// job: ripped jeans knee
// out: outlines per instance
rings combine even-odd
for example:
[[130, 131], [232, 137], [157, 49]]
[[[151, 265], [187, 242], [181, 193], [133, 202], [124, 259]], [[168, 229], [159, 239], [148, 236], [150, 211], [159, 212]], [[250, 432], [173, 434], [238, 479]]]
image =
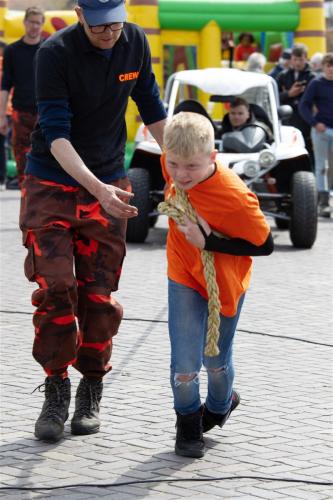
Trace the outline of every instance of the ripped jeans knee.
[[206, 400], [206, 405], [212, 412], [223, 414], [227, 412], [230, 407], [234, 376], [234, 369], [232, 363], [223, 363], [219, 366], [213, 367], [206, 367], [208, 382], [208, 392]]
[[199, 384], [199, 373], [197, 372], [193, 372], [191, 373], [175, 373], [174, 378], [175, 387], [179, 387], [179, 385], [184, 384], [189, 384], [192, 382], [198, 384]]
[[226, 365], [221, 366], [216, 368], [208, 368], [206, 367], [207, 372], [213, 374], [226, 373], [228, 369], [228, 366]]
[[184, 415], [194, 413], [200, 408], [201, 404], [199, 391], [200, 387], [200, 382], [199, 371], [194, 371], [192, 372], [174, 372], [171, 376], [171, 382], [174, 398], [174, 407], [176, 411]]

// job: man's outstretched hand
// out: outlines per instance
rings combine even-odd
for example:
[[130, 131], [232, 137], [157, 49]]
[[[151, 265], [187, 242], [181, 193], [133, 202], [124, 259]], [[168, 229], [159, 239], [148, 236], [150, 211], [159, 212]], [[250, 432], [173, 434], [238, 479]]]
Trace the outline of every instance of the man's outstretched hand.
[[138, 214], [138, 208], [128, 204], [130, 199], [134, 196], [134, 194], [123, 190], [115, 186], [106, 184], [101, 184], [96, 195], [96, 197], [106, 212], [116, 218], [120, 218], [125, 219], [136, 217]]

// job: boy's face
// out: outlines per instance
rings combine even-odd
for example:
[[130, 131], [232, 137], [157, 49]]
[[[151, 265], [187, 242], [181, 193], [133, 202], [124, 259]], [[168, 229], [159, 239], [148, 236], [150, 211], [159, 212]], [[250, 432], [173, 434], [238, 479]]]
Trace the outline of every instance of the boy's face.
[[333, 64], [324, 64], [323, 67], [323, 73], [325, 78], [329, 80], [333, 80]]
[[212, 175], [215, 167], [214, 164], [216, 157], [216, 150], [209, 154], [205, 153], [199, 153], [187, 158], [180, 157], [171, 152], [166, 152], [166, 168], [168, 173], [172, 178], [177, 187], [181, 189], [188, 190], [192, 188]]
[[245, 105], [240, 105], [233, 108], [230, 108], [229, 115], [229, 119], [232, 126], [232, 127], [236, 128], [240, 127], [246, 123], [250, 116], [250, 115], [249, 111]]

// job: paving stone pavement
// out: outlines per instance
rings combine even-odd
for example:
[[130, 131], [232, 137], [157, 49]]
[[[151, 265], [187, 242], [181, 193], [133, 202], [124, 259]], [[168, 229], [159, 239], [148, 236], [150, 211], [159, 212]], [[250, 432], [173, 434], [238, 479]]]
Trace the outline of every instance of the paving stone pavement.
[[[32, 390], [43, 382], [44, 374], [31, 356], [32, 338], [30, 295], [35, 286], [27, 283], [23, 275], [24, 251], [17, 226], [19, 203], [18, 191], [0, 192], [1, 225], [0, 229], [1, 261], [1, 392], [0, 497], [18, 499], [42, 498], [86, 500], [102, 497], [118, 500], [138, 498], [171, 499], [194, 497], [198, 499], [298, 499], [321, 500], [333, 498], [333, 486], [305, 482], [332, 482], [332, 381], [333, 371], [332, 340], [333, 220], [320, 221], [317, 242], [311, 250], [296, 250], [291, 246], [287, 232], [277, 230], [271, 221], [277, 250], [269, 257], [256, 258], [252, 284], [247, 296], [238, 328], [235, 346], [236, 385], [242, 396], [241, 404], [223, 429], [213, 429], [206, 438], [207, 452], [201, 461], [174, 455], [174, 415], [168, 377], [169, 353], [167, 330], [166, 269], [165, 253], [166, 219], [162, 217], [144, 245], [129, 245], [119, 291], [115, 296], [124, 305], [125, 317], [114, 343], [113, 370], [105, 380], [105, 391], [101, 413], [103, 424], [100, 434], [82, 437], [70, 435], [67, 423], [65, 439], [56, 444], [41, 443], [34, 438], [32, 431], [43, 401], [43, 394]], [[80, 378], [73, 368], [70, 376], [75, 389]], [[206, 377], [202, 373], [202, 394], [206, 393]]]

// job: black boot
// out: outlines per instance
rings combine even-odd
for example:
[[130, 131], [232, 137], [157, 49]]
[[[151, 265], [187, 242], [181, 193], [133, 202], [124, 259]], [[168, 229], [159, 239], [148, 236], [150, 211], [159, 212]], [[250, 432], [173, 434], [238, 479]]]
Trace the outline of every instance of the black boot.
[[75, 400], [75, 411], [71, 423], [71, 433], [77, 435], [85, 435], [99, 432], [100, 427], [99, 412], [99, 408], [102, 395], [103, 385], [102, 380], [94, 379], [82, 378], [78, 387]]
[[329, 202], [329, 193], [328, 191], [318, 192], [318, 216], [326, 218], [330, 218], [331, 212]]
[[215, 426], [221, 427], [225, 424], [229, 417], [232, 411], [239, 405], [240, 401], [240, 395], [235, 391], [233, 391], [232, 396], [232, 401], [230, 410], [225, 414], [219, 414], [210, 412], [204, 404], [202, 423], [203, 421], [203, 433], [207, 432]]
[[205, 452], [205, 446], [203, 438], [202, 421], [202, 406], [197, 412], [187, 415], [181, 415], [177, 412], [177, 417], [176, 428], [177, 430], [175, 448], [175, 454], [183, 456], [197, 458], [203, 457]]
[[68, 417], [68, 410], [70, 402], [70, 382], [69, 378], [62, 379], [59, 375], [45, 378], [45, 400], [39, 417], [35, 425], [35, 436], [39, 439], [45, 441], [50, 441], [55, 442], [63, 438], [64, 424]]

